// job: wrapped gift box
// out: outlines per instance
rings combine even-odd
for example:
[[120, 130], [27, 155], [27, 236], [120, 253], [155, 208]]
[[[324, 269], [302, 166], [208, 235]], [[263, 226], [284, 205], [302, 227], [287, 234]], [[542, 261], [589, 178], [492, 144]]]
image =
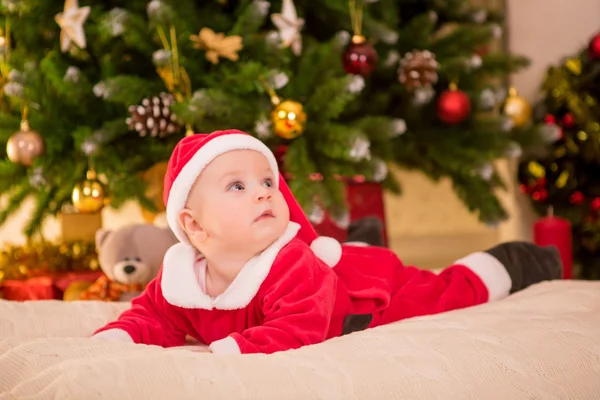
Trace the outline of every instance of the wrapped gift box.
[[94, 243], [96, 231], [102, 227], [102, 216], [100, 212], [87, 214], [85, 213], [70, 212], [66, 211], [59, 214], [60, 227], [61, 231], [61, 237], [64, 242], [79, 241], [88, 241]]
[[42, 276], [33, 277], [28, 279], [18, 280], [5, 280], [0, 287], [3, 299], [17, 301], [42, 300], [51, 300], [62, 299], [64, 292], [71, 283], [77, 281], [87, 281], [91, 283], [95, 281], [102, 275], [102, 271], [91, 271], [87, 272], [74, 272], [60, 273]]

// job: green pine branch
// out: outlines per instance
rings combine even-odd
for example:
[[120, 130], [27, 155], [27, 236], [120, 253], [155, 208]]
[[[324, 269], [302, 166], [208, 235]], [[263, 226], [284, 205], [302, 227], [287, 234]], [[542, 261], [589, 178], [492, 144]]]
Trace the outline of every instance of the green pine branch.
[[[62, 10], [62, 4], [32, 0], [13, 22], [12, 66], [18, 74], [29, 107], [29, 125], [46, 140], [45, 153], [30, 167], [15, 165], [5, 159], [0, 162], [0, 192], [10, 193], [8, 206], [1, 210], [0, 222], [4, 222], [30, 194], [35, 202], [34, 212], [23, 230], [28, 235], [38, 232], [45, 218], [58, 212], [71, 201], [72, 188], [85, 177], [86, 170], [92, 165], [104, 182], [112, 206], [117, 207], [129, 200], [137, 200], [142, 207], [155, 212], [153, 200], [146, 198], [141, 173], [158, 162], [166, 161], [177, 141], [183, 137], [189, 124], [197, 133], [233, 128], [256, 134], [272, 148], [287, 147], [283, 169], [294, 177], [289, 184], [307, 214], [318, 203], [337, 219], [348, 211], [344, 178], [363, 177], [368, 180], [378, 179], [386, 190], [401, 194], [401, 183], [392, 175], [381, 177], [382, 163], [423, 172], [433, 180], [450, 179], [462, 203], [485, 221], [498, 221], [506, 216], [494, 194], [504, 185], [497, 175], [481, 176], [481, 167], [504, 155], [512, 142], [533, 146], [541, 130], [535, 125], [505, 131], [505, 120], [497, 115], [482, 115], [478, 102], [481, 90], [489, 86], [490, 79], [503, 77], [528, 65], [528, 60], [520, 55], [497, 53], [482, 56], [480, 65], [473, 65], [473, 51], [490, 42], [503, 16], [488, 11], [484, 23], [474, 23], [474, 9], [464, 0], [433, 1], [418, 7], [408, 1], [368, 3], [364, 8], [362, 32], [380, 55], [377, 69], [363, 80], [347, 74], [342, 67], [342, 54], [346, 49], [340, 30], [353, 34], [347, 0], [323, 0], [316, 9], [310, 0], [296, 0], [297, 15], [305, 20], [302, 32], [302, 53], [296, 54], [277, 40], [271, 14], [281, 12], [281, 1], [267, 3], [244, 0], [237, 2], [155, 1], [148, 15], [148, 1], [134, 0], [116, 9], [96, 0], [86, 2], [93, 9], [84, 26], [87, 43], [85, 50], [74, 46], [67, 52], [60, 51], [60, 29], [52, 17]], [[189, 78], [190, 98], [177, 96], [178, 103], [170, 107], [181, 127], [176, 134], [156, 137], [141, 137], [125, 124], [131, 106], [168, 89], [156, 65], [184, 68]], [[415, 102], [415, 93], [398, 82], [398, 58], [413, 50], [433, 51], [439, 64], [437, 83], [432, 83], [433, 97], [426, 103]], [[267, 122], [273, 107], [263, 84], [287, 75], [288, 84], [273, 88], [279, 98], [301, 102], [308, 117], [303, 134], [289, 141], [278, 137]], [[472, 100], [472, 112], [464, 122], [453, 127], [440, 122], [435, 105], [439, 95], [453, 79]], [[240, 35], [244, 42], [237, 61], [222, 57], [214, 64], [207, 59], [207, 51], [221, 51], [227, 46], [213, 41], [207, 48], [196, 48], [190, 37], [205, 27], [225, 36]], [[0, 144], [3, 157], [8, 139], [19, 127], [22, 98], [16, 96], [0, 98]], [[445, 36], [439, 34], [447, 23], [457, 27]], [[577, 105], [562, 99], [569, 108]]]

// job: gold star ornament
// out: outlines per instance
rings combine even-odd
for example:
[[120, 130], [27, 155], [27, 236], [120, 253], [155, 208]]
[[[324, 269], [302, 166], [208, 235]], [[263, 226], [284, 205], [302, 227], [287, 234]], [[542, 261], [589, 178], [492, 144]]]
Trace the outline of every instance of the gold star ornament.
[[72, 43], [73, 43], [82, 49], [86, 48], [86, 40], [83, 25], [89, 15], [91, 8], [87, 6], [79, 8], [78, 0], [66, 0], [64, 6], [64, 11], [55, 15], [55, 20], [61, 29], [60, 39], [61, 45], [61, 50], [63, 53], [68, 51]]

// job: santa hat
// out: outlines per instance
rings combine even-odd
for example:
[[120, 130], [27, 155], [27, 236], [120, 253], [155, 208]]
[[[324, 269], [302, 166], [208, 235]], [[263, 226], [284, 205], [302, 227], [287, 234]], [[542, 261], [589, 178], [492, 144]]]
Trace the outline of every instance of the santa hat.
[[257, 151], [266, 157], [275, 176], [279, 177], [278, 182], [275, 183], [281, 192], [289, 208], [290, 214], [290, 221], [297, 223], [300, 227], [296, 237], [308, 244], [319, 258], [332, 267], [338, 262], [341, 256], [341, 246], [337, 240], [327, 237], [319, 237], [290, 190], [278, 169], [278, 164], [271, 150], [261, 141], [248, 134], [238, 130], [214, 131], [210, 134], [197, 134], [183, 138], [176, 146], [169, 161], [164, 180], [164, 191], [163, 198], [166, 208], [167, 223], [181, 243], [190, 244], [185, 233], [180, 226], [178, 220], [178, 214], [184, 207], [193, 184], [202, 171], [213, 159], [227, 152], [235, 150], [252, 150]]

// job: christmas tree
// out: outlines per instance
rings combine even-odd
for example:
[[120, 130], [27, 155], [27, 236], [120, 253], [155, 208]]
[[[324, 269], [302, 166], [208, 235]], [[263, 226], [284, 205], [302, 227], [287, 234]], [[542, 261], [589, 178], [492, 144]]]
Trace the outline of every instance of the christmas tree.
[[559, 64], [549, 68], [542, 86], [543, 99], [537, 107], [536, 118], [545, 125], [543, 131], [551, 145], [523, 160], [520, 166], [520, 174], [521, 190], [529, 195], [535, 211], [539, 214], [546, 214], [548, 209], [552, 207], [554, 214], [567, 219], [571, 222], [573, 230], [573, 250], [575, 260], [580, 267], [579, 276], [585, 278], [600, 278], [600, 72], [600, 33], [591, 39], [588, 46], [563, 60]]
[[36, 205], [24, 230], [28, 236], [38, 231], [45, 217], [55, 215], [72, 203], [79, 212], [96, 212], [108, 204], [117, 207], [132, 198], [151, 214], [164, 210], [160, 197], [161, 173], [175, 143], [186, 134], [236, 128], [258, 136], [277, 153], [291, 187], [306, 212], [312, 216], [325, 209], [337, 221], [348, 215], [344, 189], [348, 180], [381, 182], [386, 189], [400, 194], [400, 185], [388, 171], [389, 164], [421, 171], [433, 179], [450, 178], [457, 194], [482, 221], [495, 222], [507, 217], [494, 192], [503, 185], [490, 162], [506, 156], [516, 156], [531, 136], [528, 103], [513, 93], [507, 100], [502, 78], [528, 64], [524, 57], [489, 51], [489, 46], [502, 32], [500, 15], [470, 7], [468, 1], [398, 1], [328, 0], [316, 4], [311, 1], [219, 0], [201, 1], [92, 1], [6, 0], [1, 5], [4, 18], [0, 123], [0, 146], [8, 152], [0, 163], [0, 192], [8, 195], [8, 204], [0, 211], [0, 225], [31, 195]]

